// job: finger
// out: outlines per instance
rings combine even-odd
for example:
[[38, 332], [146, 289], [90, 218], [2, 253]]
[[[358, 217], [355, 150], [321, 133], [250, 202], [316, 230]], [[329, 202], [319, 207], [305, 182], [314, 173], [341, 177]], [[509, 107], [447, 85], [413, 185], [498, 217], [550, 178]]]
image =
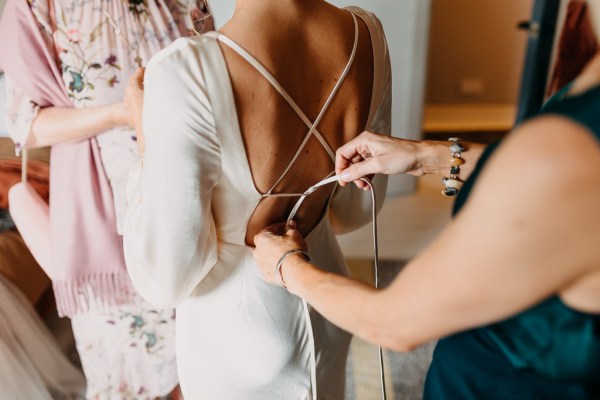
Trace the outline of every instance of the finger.
[[366, 134], [370, 132], [365, 131], [339, 148], [336, 153], [336, 155], [338, 154], [342, 157], [348, 160], [353, 158], [356, 154], [360, 154], [359, 148], [364, 147]]
[[273, 224], [267, 227], [260, 232], [264, 232], [279, 236], [282, 235], [286, 228], [286, 222], [284, 221], [285, 222], [281, 222]]
[[296, 229], [292, 228], [287, 228], [286, 226], [286, 229], [282, 236], [293, 239], [298, 238], [298, 237], [302, 239], [302, 236], [300, 232]]
[[287, 231], [289, 229], [297, 229], [297, 225], [295, 221], [294, 220], [290, 220], [286, 225], [285, 230]]
[[[369, 175], [360, 179], [360, 181], [363, 185], [363, 188], [361, 188], [365, 191], [370, 191], [372, 188], [370, 184], [372, 180], [373, 175]], [[367, 181], [369, 182], [366, 182]]]
[[378, 170], [379, 166], [379, 161], [377, 157], [370, 157], [360, 162], [353, 164], [346, 169], [341, 172], [340, 177], [342, 181], [346, 182], [350, 182], [355, 181], [362, 177], [379, 172]]
[[305, 247], [305, 243], [302, 234], [297, 230], [293, 229], [289, 229], [285, 232], [284, 237], [299, 245], [303, 248]]
[[[365, 160], [365, 159], [362, 155], [358, 154], [356, 154], [349, 160], [345, 160], [345, 162], [341, 162], [340, 161], [339, 166], [345, 165], [345, 167], [338, 170], [336, 168], [336, 172], [338, 175], [342, 175], [346, 169], [350, 168], [353, 164], [356, 164], [361, 162]], [[340, 186], [344, 187], [345, 186], [347, 182], [352, 181], [352, 180], [347, 181], [342, 179], [338, 181], [340, 185]], [[362, 185], [358, 185], [358, 187], [362, 187]], [[359, 183], [355, 181], [355, 183], [357, 183], [358, 184]]]
[[271, 236], [272, 236], [272, 233], [263, 230], [254, 236], [254, 244], [257, 248], [263, 245], [268, 241], [269, 241]]
[[347, 169], [351, 164], [351, 160], [347, 158], [338, 150], [336, 153], [335, 168], [336, 174], [340, 174], [343, 170]]
[[140, 68], [136, 68], [135, 72], [134, 70], [134, 75], [136, 78], [143, 77], [145, 72], [145, 68], [143, 67], [138, 67]]
[[138, 88], [143, 89], [144, 85], [144, 81], [145, 69], [142, 67], [136, 69], [133, 76], [133, 80], [132, 80]]
[[280, 224], [274, 224], [264, 229], [258, 233], [254, 237], [254, 243], [256, 247], [261, 246], [272, 240], [277, 236], [281, 236], [282, 231], [282, 227], [279, 227]]
[[336, 173], [340, 174], [339, 173], [343, 170], [349, 167], [352, 163], [363, 159], [363, 153], [365, 153], [367, 143], [365, 142], [366, 136], [365, 134], [370, 132], [363, 132], [358, 136], [345, 144], [339, 148], [336, 152]]
[[366, 184], [361, 180], [359, 179], [353, 181], [357, 188], [361, 189], [365, 189]]
[[351, 164], [356, 164], [360, 162], [361, 162], [367, 158], [360, 155], [357, 155], [351, 159]]

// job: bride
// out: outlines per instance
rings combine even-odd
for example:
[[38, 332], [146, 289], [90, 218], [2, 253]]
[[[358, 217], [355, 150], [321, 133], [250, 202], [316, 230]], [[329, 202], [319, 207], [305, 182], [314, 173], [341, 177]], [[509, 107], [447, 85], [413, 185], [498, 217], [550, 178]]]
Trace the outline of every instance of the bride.
[[[301, 193], [333, 172], [336, 149], [365, 129], [390, 134], [391, 104], [391, 72], [387, 46], [382, 26], [374, 14], [356, 7], [340, 9], [322, 0], [237, 0], [234, 16], [219, 31], [177, 41], [150, 60], [144, 76], [140, 69], [129, 84], [127, 104], [143, 112], [137, 126], [142, 158], [130, 178], [124, 240], [127, 266], [134, 285], [143, 297], [159, 307], [177, 307], [177, 361], [183, 395], [193, 399], [317, 399], [343, 399], [345, 368], [350, 336], [282, 288], [263, 283], [252, 256], [253, 237], [264, 227], [287, 217]], [[310, 254], [305, 255], [336, 273], [346, 273], [346, 266], [334, 234], [358, 228], [371, 220], [371, 195], [352, 188], [326, 185], [307, 197], [296, 215], [297, 226], [309, 244]], [[378, 177], [373, 184], [383, 200], [386, 179]]]

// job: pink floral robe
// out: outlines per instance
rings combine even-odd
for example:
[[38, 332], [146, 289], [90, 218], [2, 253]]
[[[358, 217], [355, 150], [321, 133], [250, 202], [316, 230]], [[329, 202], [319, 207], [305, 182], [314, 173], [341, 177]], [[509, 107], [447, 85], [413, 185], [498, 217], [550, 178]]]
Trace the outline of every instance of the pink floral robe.
[[[75, 107], [80, 108], [99, 106], [122, 101], [129, 77], [140, 64], [144, 65], [152, 55], [169, 44], [178, 37], [189, 34], [188, 0], [53, 0], [57, 26], [54, 33], [48, 22], [48, 0], [31, 0], [31, 5], [43, 31], [52, 39], [60, 58], [65, 86]], [[92, 309], [71, 318], [78, 351], [87, 381], [87, 399], [114, 400], [153, 399], [170, 393], [178, 383], [175, 358], [174, 325], [174, 310], [157, 310], [138, 296], [132, 303], [106, 309]], [[117, 217], [117, 229], [120, 234], [126, 205], [125, 188], [130, 169], [138, 159], [134, 131], [127, 127], [119, 127], [96, 136], [101, 152], [101, 158], [113, 192]], [[24, 143], [39, 109], [7, 76], [7, 126], [15, 142]]]

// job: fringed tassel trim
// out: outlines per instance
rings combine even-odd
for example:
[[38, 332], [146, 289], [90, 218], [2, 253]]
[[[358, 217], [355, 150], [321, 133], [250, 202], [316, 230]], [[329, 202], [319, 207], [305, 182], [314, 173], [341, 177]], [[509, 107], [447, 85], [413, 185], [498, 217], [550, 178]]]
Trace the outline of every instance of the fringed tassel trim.
[[104, 309], [126, 303], [132, 301], [134, 294], [134, 290], [127, 272], [116, 272], [103, 274], [88, 276], [74, 280], [66, 281], [53, 281], [53, 288], [56, 300], [58, 313], [60, 317], [70, 317], [77, 314], [84, 313], [91, 309]]

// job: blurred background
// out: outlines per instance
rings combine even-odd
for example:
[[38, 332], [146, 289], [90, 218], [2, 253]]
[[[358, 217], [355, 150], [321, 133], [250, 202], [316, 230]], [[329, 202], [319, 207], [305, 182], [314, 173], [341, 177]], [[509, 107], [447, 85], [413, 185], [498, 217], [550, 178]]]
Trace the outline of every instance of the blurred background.
[[[569, 3], [587, 3], [589, 19], [597, 32], [600, 21], [600, 0], [579, 1], [575, 0], [368, 0], [346, 1], [334, 0], [335, 5], [356, 5], [372, 11], [381, 19], [388, 39], [393, 69], [393, 130], [394, 136], [446, 140], [450, 135], [489, 144], [509, 133], [522, 110], [540, 105], [552, 75]], [[389, 282], [411, 258], [427, 245], [448, 222], [452, 200], [441, 195], [442, 183], [436, 178], [395, 177], [391, 181], [385, 206], [378, 218], [382, 282]], [[0, 285], [12, 285], [26, 295], [26, 300], [32, 308], [32, 318], [39, 318], [50, 330], [60, 348], [77, 364], [68, 319], [59, 320], [54, 309], [50, 283], [32, 259], [13, 226], [4, 223], [0, 237]], [[434, 343], [430, 343], [408, 354], [384, 352], [389, 399], [420, 399], [422, 386]], [[354, 339], [348, 366], [347, 398], [354, 400], [380, 399], [377, 350], [373, 345]], [[373, 282], [373, 251], [370, 226], [339, 238], [353, 276]], [[217, 30], [233, 13], [234, 0], [211, 0]], [[15, 163], [13, 144], [6, 136], [3, 116], [0, 120], [0, 163]], [[15, 177], [1, 180], [0, 197], [5, 199], [9, 185], [15, 182]], [[4, 114], [4, 82], [0, 72], [0, 114]], [[33, 157], [47, 165], [49, 153], [42, 149]], [[4, 220], [9, 221], [5, 204], [0, 206]], [[0, 315], [8, 303], [1, 298]], [[568, 44], [577, 52], [577, 42]], [[5, 1], [0, 0], [0, 14]]]

